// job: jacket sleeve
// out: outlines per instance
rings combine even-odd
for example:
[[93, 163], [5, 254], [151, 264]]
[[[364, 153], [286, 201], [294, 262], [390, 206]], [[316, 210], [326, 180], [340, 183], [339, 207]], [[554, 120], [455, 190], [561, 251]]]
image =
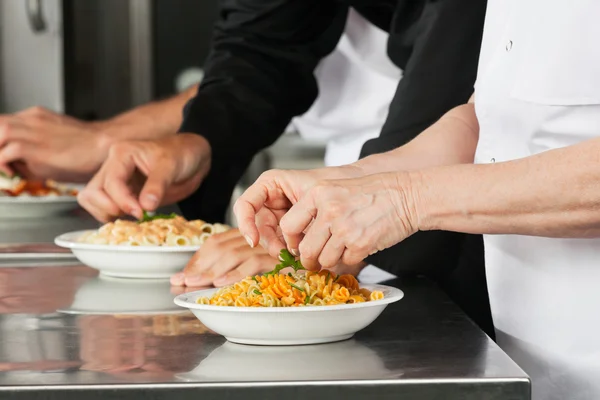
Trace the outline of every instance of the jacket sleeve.
[[[390, 107], [388, 117], [379, 137], [369, 141], [363, 146], [361, 157], [391, 150], [407, 143], [436, 121], [445, 113], [454, 107], [467, 102], [473, 91], [477, 68], [485, 15], [486, 2], [481, 0], [427, 0], [420, 5], [414, 5], [420, 2], [400, 1], [391, 29], [391, 38], [388, 47], [390, 58], [403, 69], [403, 76]], [[395, 246], [369, 257], [366, 261], [395, 274], [406, 272], [420, 272], [435, 273], [455, 268], [459, 254], [459, 249], [464, 238], [464, 234], [438, 231], [418, 233]]]
[[180, 132], [200, 134], [207, 139], [212, 149], [212, 163], [210, 172], [198, 191], [178, 205], [186, 217], [217, 221], [223, 220], [234, 187], [256, 154], [276, 141], [294, 116], [304, 113], [312, 104], [319, 93], [313, 72], [320, 60], [334, 49], [343, 31], [348, 8], [335, 1], [309, 0], [221, 0], [219, 18], [214, 29], [211, 50], [205, 69], [205, 77], [196, 95], [186, 106]]

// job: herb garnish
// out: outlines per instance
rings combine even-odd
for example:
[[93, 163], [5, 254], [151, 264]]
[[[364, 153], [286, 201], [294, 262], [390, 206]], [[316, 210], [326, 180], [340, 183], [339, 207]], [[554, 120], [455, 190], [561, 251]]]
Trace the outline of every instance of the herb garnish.
[[290, 286], [302, 292], [304, 292], [304, 289], [300, 288], [300, 287], [293, 284], [290, 284]]
[[328, 273], [325, 284], [327, 285], [331, 277], [331, 274], [328, 270]]
[[147, 222], [160, 219], [173, 219], [177, 217], [176, 213], [167, 214], [163, 214], [149, 215], [148, 211], [143, 211], [143, 216], [141, 220], [138, 222]]
[[305, 270], [300, 261], [301, 260], [296, 260], [294, 256], [286, 249], [282, 249], [279, 256], [281, 263], [276, 265], [275, 269], [269, 272], [265, 273], [265, 275], [275, 275], [285, 268], [290, 267], [294, 269], [294, 273], [300, 270]]
[[340, 277], [342, 275], [336, 275], [338, 276], [334, 279], [334, 283], [337, 282], [337, 281]]
[[253, 276], [252, 278], [256, 283], [260, 283], [259, 282], [256, 277], [257, 276]]
[[258, 295], [262, 295], [262, 294], [259, 290], [255, 289], [254, 288], [253, 292]]
[[310, 296], [306, 296], [305, 301], [304, 299], [304, 303], [305, 305], [309, 303], [310, 299]]

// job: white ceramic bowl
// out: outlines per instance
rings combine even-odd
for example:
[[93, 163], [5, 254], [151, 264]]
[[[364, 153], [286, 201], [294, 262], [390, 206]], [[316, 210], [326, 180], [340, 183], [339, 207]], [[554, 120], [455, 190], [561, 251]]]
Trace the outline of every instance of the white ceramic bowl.
[[[237, 382], [284, 381], [290, 378], [290, 368], [282, 368], [282, 360], [289, 360], [293, 367], [294, 380], [321, 380], [376, 379], [397, 378], [403, 371], [391, 371], [386, 367], [382, 357], [375, 351], [353, 339], [327, 345], [283, 346], [270, 347], [260, 346], [249, 346], [226, 342], [212, 352], [193, 370], [187, 373], [177, 374], [177, 378], [184, 381]], [[325, 350], [328, 357], [323, 357]]]
[[145, 280], [116, 278], [101, 275], [85, 282], [77, 291], [70, 307], [57, 311], [69, 314], [115, 314], [138, 315], [167, 314], [185, 311], [173, 304], [173, 296], [170, 283], [164, 280], [144, 279]]
[[77, 231], [58, 236], [55, 240], [56, 245], [70, 249], [73, 253], [82, 263], [98, 270], [105, 275], [114, 277], [164, 279], [168, 278], [173, 274], [182, 270], [193, 255], [198, 250], [200, 246], [183, 246], [179, 247], [163, 246], [129, 246], [88, 244], [77, 241], [81, 236], [90, 231]]
[[52, 216], [74, 210], [79, 207], [75, 196], [42, 196], [38, 197], [20, 196], [14, 197], [4, 196], [0, 196], [0, 219], [40, 218]]
[[278, 308], [242, 307], [230, 307], [196, 304], [198, 297], [210, 297], [218, 289], [209, 289], [187, 293], [176, 297], [174, 301], [178, 305], [190, 309], [206, 327], [226, 337], [229, 341], [242, 344], [269, 345], [293, 345], [335, 342], [347, 339], [370, 324], [378, 317], [388, 304], [398, 301], [403, 297], [403, 292], [396, 288], [380, 285], [360, 285], [370, 290], [381, 290], [385, 299], [360, 303], [329, 306], [287, 307]]

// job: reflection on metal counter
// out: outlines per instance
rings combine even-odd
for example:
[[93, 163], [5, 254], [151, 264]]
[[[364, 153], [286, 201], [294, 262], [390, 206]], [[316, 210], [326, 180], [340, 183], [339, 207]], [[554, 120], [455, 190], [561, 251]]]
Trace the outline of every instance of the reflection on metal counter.
[[430, 283], [423, 280], [395, 282], [406, 294], [405, 299], [388, 307], [377, 321], [350, 340], [332, 344], [291, 347], [267, 347], [236, 345], [209, 331], [189, 313], [174, 313], [169, 308], [173, 298], [181, 289], [170, 288], [168, 281], [141, 282], [136, 281], [98, 278], [95, 271], [81, 266], [47, 266], [0, 269], [0, 395], [15, 399], [89, 399], [122, 398], [182, 399], [200, 396], [204, 399], [304, 398], [308, 396], [356, 399], [368, 398], [471, 399], [530, 399], [530, 383], [525, 373]]

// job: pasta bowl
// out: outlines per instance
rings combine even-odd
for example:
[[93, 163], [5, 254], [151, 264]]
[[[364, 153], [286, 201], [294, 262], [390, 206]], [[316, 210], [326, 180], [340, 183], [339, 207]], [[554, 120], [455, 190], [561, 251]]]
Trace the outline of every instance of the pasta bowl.
[[30, 196], [20, 196], [14, 197], [0, 196], [0, 219], [40, 218], [54, 216], [74, 210], [79, 207], [75, 196], [42, 196], [38, 197]]
[[274, 346], [281, 345], [302, 345], [335, 342], [349, 339], [357, 332], [371, 324], [389, 304], [399, 301], [404, 295], [400, 289], [382, 285], [360, 285], [371, 291], [381, 291], [384, 295], [384, 299], [360, 303], [322, 306], [288, 307], [235, 307], [197, 304], [198, 298], [212, 296], [218, 289], [209, 289], [192, 292], [180, 295], [175, 298], [175, 304], [187, 308], [209, 329], [224, 336], [228, 341], [241, 344], [264, 345]]
[[173, 274], [182, 270], [200, 246], [145, 246], [111, 245], [82, 243], [78, 240], [90, 231], [75, 231], [58, 236], [55, 240], [56, 245], [70, 249], [76, 258], [84, 264], [100, 271], [102, 275], [125, 278], [134, 278], [167, 279]]

